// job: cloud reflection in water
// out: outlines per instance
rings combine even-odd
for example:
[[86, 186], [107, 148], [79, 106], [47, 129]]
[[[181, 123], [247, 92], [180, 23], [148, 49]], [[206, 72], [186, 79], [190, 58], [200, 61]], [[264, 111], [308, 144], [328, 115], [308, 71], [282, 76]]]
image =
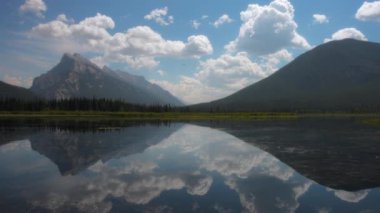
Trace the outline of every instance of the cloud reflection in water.
[[[91, 166], [75, 175], [61, 175], [56, 167], [52, 169], [51, 163], [44, 157], [31, 150], [32, 146], [29, 141], [16, 142], [0, 146], [0, 152], [4, 161], [7, 156], [20, 155], [33, 155], [27, 165], [31, 168], [35, 168], [36, 164], [43, 165], [50, 163], [48, 176], [37, 184], [29, 183], [30, 192], [23, 195], [35, 210], [64, 211], [77, 210], [87, 212], [110, 212], [115, 206], [115, 200], [123, 201], [125, 205], [148, 211], [158, 210], [167, 211], [181, 211], [172, 200], [164, 198], [174, 194], [180, 199], [189, 199], [189, 208], [199, 211], [224, 211], [241, 209], [248, 212], [295, 212], [300, 205], [300, 198], [310, 190], [311, 186], [318, 186], [310, 180], [302, 176], [286, 165], [271, 155], [227, 133], [206, 127], [191, 125], [185, 125], [159, 142], [150, 146], [141, 152], [123, 155], [116, 150], [111, 150], [116, 157], [103, 162], [101, 159]], [[327, 193], [332, 193], [342, 201], [354, 203], [360, 202], [367, 197], [369, 190], [350, 192], [328, 189]], [[222, 197], [229, 197], [230, 203], [223, 203]], [[20, 174], [32, 170], [20, 170]], [[72, 162], [81, 162], [79, 158]], [[5, 164], [0, 169], [7, 168]], [[121, 148], [120, 152], [127, 153]], [[128, 136], [118, 133], [122, 137]], [[70, 136], [75, 138], [75, 133]]]

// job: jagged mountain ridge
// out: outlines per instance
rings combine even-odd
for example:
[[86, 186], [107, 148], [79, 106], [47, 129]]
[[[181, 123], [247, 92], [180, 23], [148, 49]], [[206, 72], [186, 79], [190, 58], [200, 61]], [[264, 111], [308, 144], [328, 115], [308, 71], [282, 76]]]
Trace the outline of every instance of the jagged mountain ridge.
[[58, 64], [49, 71], [34, 79], [31, 91], [43, 98], [50, 99], [64, 99], [76, 97], [97, 98], [120, 99], [130, 103], [139, 104], [169, 104], [178, 106], [182, 105], [182, 102], [165, 90], [158, 86], [149, 82], [142, 77], [133, 75], [120, 71], [115, 71], [107, 67], [100, 68], [89, 60], [78, 54], [71, 55], [66, 53]]

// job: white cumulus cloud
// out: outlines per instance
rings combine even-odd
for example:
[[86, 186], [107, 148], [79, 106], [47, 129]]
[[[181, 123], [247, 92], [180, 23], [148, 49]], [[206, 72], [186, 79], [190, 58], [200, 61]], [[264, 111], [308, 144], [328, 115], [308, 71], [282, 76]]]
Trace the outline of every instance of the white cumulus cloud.
[[329, 20], [327, 16], [323, 14], [313, 14], [313, 16], [314, 22], [319, 24], [328, 23], [329, 21]]
[[230, 15], [224, 14], [218, 18], [213, 24], [214, 27], [217, 28], [222, 25], [227, 23], [231, 23], [233, 20], [228, 16]]
[[332, 34], [331, 38], [327, 38], [323, 41], [325, 42], [328, 42], [334, 40], [340, 40], [350, 38], [354, 39], [359, 40], [367, 41], [368, 40], [364, 34], [355, 28], [346, 28], [339, 30], [333, 34]]
[[226, 53], [216, 58], [212, 58], [204, 61], [201, 61], [197, 72], [191, 76], [181, 76], [178, 83], [174, 83], [166, 81], [151, 81], [166, 89], [176, 96], [181, 97], [184, 102], [189, 103], [197, 103], [215, 100], [224, 97], [264, 78], [276, 71], [281, 63], [290, 61], [293, 57], [287, 50], [283, 49], [275, 53], [260, 57], [259, 62], [253, 62], [248, 56], [247, 52], [239, 52], [235, 54]]
[[67, 24], [65, 18], [62, 14], [57, 17], [57, 19], [46, 23], [39, 24], [32, 28], [32, 33], [35, 35], [50, 37], [57, 37], [76, 36], [76, 38], [85, 39], [105, 39], [111, 37], [107, 30], [108, 29], [114, 29], [115, 25], [114, 21], [108, 16], [97, 13], [97, 15], [93, 17], [89, 17], [76, 24]]
[[25, 3], [20, 6], [19, 11], [22, 13], [32, 13], [40, 17], [43, 17], [43, 13], [47, 11], [47, 7], [44, 1], [42, 0], [26, 0]]
[[357, 11], [355, 16], [356, 18], [357, 19], [363, 21], [376, 21], [380, 22], [380, 1], [369, 2], [365, 1]]
[[235, 91], [249, 85], [251, 83], [266, 76], [266, 74], [258, 64], [252, 62], [248, 57], [246, 53], [241, 52], [236, 54], [237, 55], [224, 54], [219, 57], [215, 59], [209, 59], [203, 62], [200, 62], [200, 71], [194, 75], [206, 85], [218, 88], [224, 88], [228, 92]]
[[240, 28], [239, 36], [225, 47], [229, 51], [245, 51], [250, 54], [259, 55], [264, 55], [273, 53], [288, 47], [310, 48], [310, 46], [306, 39], [300, 35], [297, 31], [298, 26], [294, 19], [294, 15], [295, 11], [293, 5], [287, 0], [274, 0], [268, 5], [249, 4], [247, 10], [240, 12], [241, 19], [243, 23]]
[[41, 45], [45, 45], [47, 49], [56, 47], [61, 52], [89, 52], [98, 54], [94, 61], [103, 64], [114, 62], [126, 62], [130, 67], [137, 68], [152, 68], [158, 65], [157, 57], [183, 57], [198, 58], [203, 55], [211, 54], [213, 50], [211, 43], [207, 37], [203, 35], [193, 35], [189, 36], [186, 42], [173, 40], [166, 40], [157, 32], [146, 26], [137, 26], [129, 29], [125, 32], [119, 32], [112, 34], [108, 31], [115, 28], [115, 24], [112, 18], [99, 13], [95, 16], [86, 18], [78, 23], [68, 23], [66, 16], [61, 15], [55, 20], [45, 23], [39, 24], [32, 28], [30, 35], [34, 38], [41, 40]]
[[186, 44], [185, 43], [185, 48], [182, 50], [184, 55], [186, 56], [197, 57], [201, 55], [205, 55], [210, 54], [213, 52], [213, 49], [208, 37], [207, 37], [203, 35], [195, 35], [188, 37], [188, 40]]
[[191, 20], [191, 24], [192, 28], [197, 29], [200, 27], [201, 23], [199, 21], [195, 20]]
[[163, 7], [165, 8], [158, 8], [153, 10], [148, 14], [144, 16], [144, 19], [148, 20], [152, 20], [156, 22], [158, 24], [162, 26], [166, 26], [171, 24], [174, 23], [174, 17], [172, 16], [167, 16], [168, 14], [168, 7]]
[[213, 50], [211, 43], [205, 35], [194, 35], [188, 37], [187, 42], [167, 40], [163, 39], [161, 35], [147, 26], [138, 26], [128, 30], [126, 33], [117, 33], [113, 35], [110, 41], [107, 45], [108, 52], [103, 56], [109, 61], [122, 62], [124, 61], [134, 68], [140, 68], [145, 67], [152, 68], [158, 65], [158, 62], [154, 59], [157, 57], [162, 57], [166, 56], [171, 57], [191, 57], [198, 58], [203, 55], [211, 54]]
[[68, 22], [67, 16], [64, 14], [59, 14], [56, 19], [59, 21], [64, 22]]

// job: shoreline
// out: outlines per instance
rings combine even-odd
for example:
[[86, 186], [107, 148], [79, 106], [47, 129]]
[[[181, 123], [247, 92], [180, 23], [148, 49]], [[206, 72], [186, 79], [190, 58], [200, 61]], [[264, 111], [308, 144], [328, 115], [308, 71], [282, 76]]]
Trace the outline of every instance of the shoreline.
[[27, 111], [18, 111], [10, 112], [0, 111], [0, 118], [74, 118], [105, 118], [139, 120], [249, 120], [272, 119], [284, 119], [311, 118], [325, 118], [333, 117], [337, 118], [342, 117], [351, 117], [380, 118], [380, 113], [347, 113], [343, 112], [323, 113], [301, 113], [279, 112], [110, 112], [88, 111], [41, 111], [37, 112]]

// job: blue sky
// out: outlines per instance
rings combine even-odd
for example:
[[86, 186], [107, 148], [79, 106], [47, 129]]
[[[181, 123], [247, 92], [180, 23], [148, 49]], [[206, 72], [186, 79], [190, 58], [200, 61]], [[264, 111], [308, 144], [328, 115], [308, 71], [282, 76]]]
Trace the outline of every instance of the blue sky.
[[150, 81], [163, 87], [187, 103], [194, 103], [208, 101], [226, 96], [271, 74], [300, 54], [320, 44], [333, 40], [348, 38], [380, 42], [380, 1], [358, 1], [336, 0], [332, 1], [278, 0], [268, 1], [222, 0], [103, 0], [5, 0], [0, 9], [0, 55], [2, 59], [0, 66], [0, 79], [9, 83], [26, 87], [30, 86], [33, 78], [49, 70], [57, 63], [64, 52], [72, 53], [77, 52], [91, 59], [100, 66], [104, 65], [146, 77]]

